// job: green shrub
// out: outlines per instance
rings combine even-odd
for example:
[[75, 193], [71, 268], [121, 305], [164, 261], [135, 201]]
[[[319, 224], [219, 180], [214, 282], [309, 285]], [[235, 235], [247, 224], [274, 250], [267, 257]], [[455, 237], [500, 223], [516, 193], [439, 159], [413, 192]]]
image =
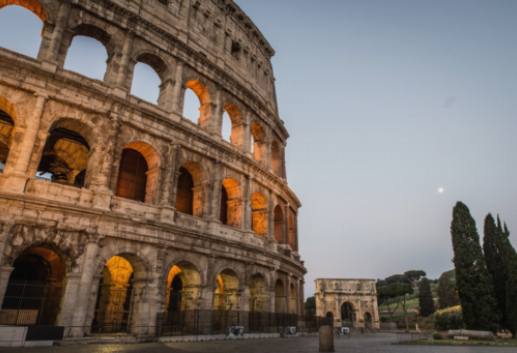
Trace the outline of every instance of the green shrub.
[[435, 329], [443, 331], [452, 330], [463, 329], [464, 327], [463, 317], [461, 312], [447, 312], [449, 313], [435, 314]]

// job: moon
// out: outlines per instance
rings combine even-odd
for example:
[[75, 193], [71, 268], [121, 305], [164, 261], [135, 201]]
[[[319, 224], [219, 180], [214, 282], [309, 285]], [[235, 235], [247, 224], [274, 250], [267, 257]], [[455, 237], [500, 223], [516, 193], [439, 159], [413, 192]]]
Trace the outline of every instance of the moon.
[[443, 187], [438, 187], [437, 190], [438, 194], [444, 194], [445, 192], [445, 188]]

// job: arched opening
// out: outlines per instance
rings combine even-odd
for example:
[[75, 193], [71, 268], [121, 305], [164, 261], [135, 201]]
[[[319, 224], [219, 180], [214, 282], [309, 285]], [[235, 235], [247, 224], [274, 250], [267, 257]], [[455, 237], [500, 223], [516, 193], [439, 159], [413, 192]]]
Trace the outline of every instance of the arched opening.
[[295, 286], [292, 282], [290, 286], [289, 297], [289, 313], [292, 314], [297, 314], [298, 310], [297, 308], [298, 304], [298, 298], [296, 286]]
[[249, 288], [250, 293], [249, 304], [249, 325], [250, 331], [263, 331], [267, 323], [269, 307], [269, 301], [270, 299], [267, 290], [266, 281], [263, 275], [259, 274], [256, 274], [251, 277]]
[[107, 261], [102, 273], [99, 283], [94, 319], [92, 325], [92, 332], [97, 333], [106, 333], [129, 332], [132, 318], [134, 295], [134, 284], [135, 270], [132, 263], [125, 256], [114, 256]]
[[281, 205], [277, 205], [274, 210], [274, 231], [275, 239], [279, 244], [283, 244], [285, 242], [284, 237], [284, 214]]
[[353, 327], [355, 322], [355, 314], [353, 306], [350, 302], [346, 302], [342, 304], [341, 309], [341, 317], [342, 325], [345, 326], [349, 327]]
[[222, 130], [221, 134], [224, 141], [231, 142], [232, 130], [232, 122], [230, 118], [230, 117], [226, 111], [225, 110], [223, 114], [222, 125]]
[[141, 202], [145, 202], [146, 192], [148, 167], [147, 162], [143, 155], [134, 149], [127, 148], [123, 150], [119, 170], [116, 192], [117, 196]]
[[13, 265], [14, 269], [10, 276], [3, 304], [2, 311], [13, 318], [13, 322], [8, 324], [25, 325], [54, 325], [59, 311], [63, 289], [63, 284], [66, 270], [64, 262], [60, 255], [50, 248], [43, 246], [36, 246], [28, 249], [16, 258]]
[[364, 318], [365, 328], [368, 329], [372, 329], [373, 325], [373, 321], [372, 316], [369, 312], [367, 312], [364, 314]]
[[244, 131], [243, 126], [242, 115], [240, 110], [237, 105], [230, 103], [226, 103], [224, 106], [223, 120], [222, 129], [222, 135], [223, 139], [237, 146], [242, 146], [243, 142]]
[[159, 186], [160, 168], [160, 157], [154, 148], [146, 142], [138, 141], [134, 141], [125, 146], [122, 152], [116, 187], [116, 195], [125, 198], [141, 202], [154, 203]]
[[194, 180], [192, 176], [189, 171], [185, 168], [181, 166], [179, 173], [177, 184], [176, 207], [176, 211], [186, 214], [193, 215], [194, 193]]
[[180, 263], [180, 264], [172, 266], [167, 277], [167, 288], [165, 304], [166, 312], [164, 327], [168, 332], [175, 332], [179, 330], [185, 333], [185, 329], [194, 327], [195, 321], [195, 317], [194, 312], [197, 308], [197, 303], [200, 293], [200, 275], [196, 268], [189, 263]]
[[220, 331], [225, 330], [230, 326], [237, 325], [239, 324], [239, 314], [238, 316], [240, 294], [239, 291], [239, 281], [235, 272], [229, 269], [225, 269], [217, 275], [216, 279], [213, 302], [213, 325], [215, 329]]
[[292, 209], [289, 210], [288, 225], [288, 243], [292, 250], [296, 251], [298, 250], [297, 233], [297, 217], [296, 212]]
[[325, 318], [326, 323], [324, 324], [333, 326], [334, 324], [334, 314], [330, 311], [326, 313]]
[[145, 53], [139, 56], [136, 61], [136, 64], [133, 71], [133, 78], [131, 90], [132, 94], [140, 98], [153, 103], [158, 103], [161, 95], [163, 79], [167, 70], [167, 66], [162, 59], [154, 55]]
[[263, 236], [267, 235], [268, 231], [268, 204], [267, 199], [264, 195], [259, 192], [256, 192], [252, 194], [251, 200], [252, 218], [252, 229], [254, 233], [258, 235]]
[[287, 310], [287, 299], [286, 290], [284, 284], [282, 280], [278, 279], [275, 284], [275, 313], [285, 313]]
[[272, 142], [272, 150], [271, 148], [272, 158], [271, 162], [272, 164], [272, 170], [274, 174], [282, 178], [286, 177], [285, 176], [284, 173], [284, 162], [283, 149], [280, 143], [276, 140]]
[[210, 96], [206, 87], [198, 80], [188, 80], [185, 85], [185, 93], [183, 105], [183, 116], [191, 121], [204, 127], [211, 117]]
[[235, 227], [241, 227], [242, 211], [242, 206], [240, 186], [239, 182], [237, 180], [230, 178], [225, 178], [223, 182], [221, 193], [221, 208], [220, 219], [223, 224], [229, 225]]
[[41, 34], [46, 16], [38, 0], [29, 0], [25, 1], [15, 0], [0, 0], [0, 47], [6, 48], [30, 57], [36, 58], [38, 53], [41, 42]]
[[88, 128], [85, 128], [82, 124], [65, 119], [56, 123], [50, 130], [37, 171], [36, 177], [49, 180], [53, 182], [79, 187], [84, 187], [90, 153], [90, 146], [87, 140], [83, 137], [82, 132], [88, 133]]
[[198, 217], [203, 217], [203, 197], [201, 181], [202, 181], [202, 173], [201, 168], [198, 163], [192, 162], [187, 162], [180, 168], [177, 182], [176, 195], [176, 210], [181, 213], [191, 215]]
[[265, 132], [262, 126], [257, 122], [253, 121], [250, 128], [251, 130], [251, 145], [252, 151], [251, 151], [254, 161], [264, 161], [266, 156]]
[[82, 27], [78, 30], [78, 34], [73, 37], [70, 47], [67, 52], [64, 67], [67, 70], [73, 71], [90, 78], [100, 80], [104, 79], [107, 69], [108, 53], [105, 44], [109, 40], [107, 35], [101, 31], [97, 29], [93, 32], [99, 35], [95, 37], [89, 34], [89, 32], [94, 30], [89, 27]]
[[14, 122], [8, 114], [2, 110], [0, 110], [0, 172], [4, 172], [3, 171], [7, 162], [8, 157], [11, 144], [12, 137], [12, 133], [14, 128]]

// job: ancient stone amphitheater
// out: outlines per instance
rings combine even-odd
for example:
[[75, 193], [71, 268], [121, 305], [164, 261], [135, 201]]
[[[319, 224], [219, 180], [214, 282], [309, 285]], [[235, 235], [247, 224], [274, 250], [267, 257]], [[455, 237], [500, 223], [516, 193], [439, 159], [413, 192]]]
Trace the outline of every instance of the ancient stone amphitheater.
[[[271, 330], [278, 326], [294, 325], [302, 311], [304, 267], [297, 250], [297, 212], [301, 204], [286, 182], [284, 154], [288, 133], [278, 113], [271, 59], [275, 52], [247, 15], [231, 0], [0, 0], [0, 9], [17, 5], [35, 14], [43, 24], [39, 52], [35, 59], [0, 47], [0, 191], [0, 325], [49, 325], [64, 327], [64, 336], [73, 337], [118, 331], [138, 336], [195, 332], [223, 332], [230, 326], [244, 326], [246, 331]], [[75, 36], [90, 36], [104, 45], [108, 58], [104, 80], [93, 79], [63, 68], [70, 47]], [[155, 105], [131, 95], [134, 68], [139, 62], [149, 65], [160, 78], [159, 97]], [[189, 90], [199, 98], [199, 117], [195, 124], [183, 116], [184, 98]], [[220, 132], [224, 115], [231, 119], [231, 136], [227, 142]]]

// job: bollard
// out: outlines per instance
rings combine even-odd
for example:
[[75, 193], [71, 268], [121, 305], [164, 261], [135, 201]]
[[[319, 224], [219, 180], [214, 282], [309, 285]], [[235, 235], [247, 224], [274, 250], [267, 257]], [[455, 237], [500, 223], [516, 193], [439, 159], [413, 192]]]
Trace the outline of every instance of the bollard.
[[334, 352], [334, 336], [333, 327], [329, 325], [324, 325], [319, 328], [319, 352]]

